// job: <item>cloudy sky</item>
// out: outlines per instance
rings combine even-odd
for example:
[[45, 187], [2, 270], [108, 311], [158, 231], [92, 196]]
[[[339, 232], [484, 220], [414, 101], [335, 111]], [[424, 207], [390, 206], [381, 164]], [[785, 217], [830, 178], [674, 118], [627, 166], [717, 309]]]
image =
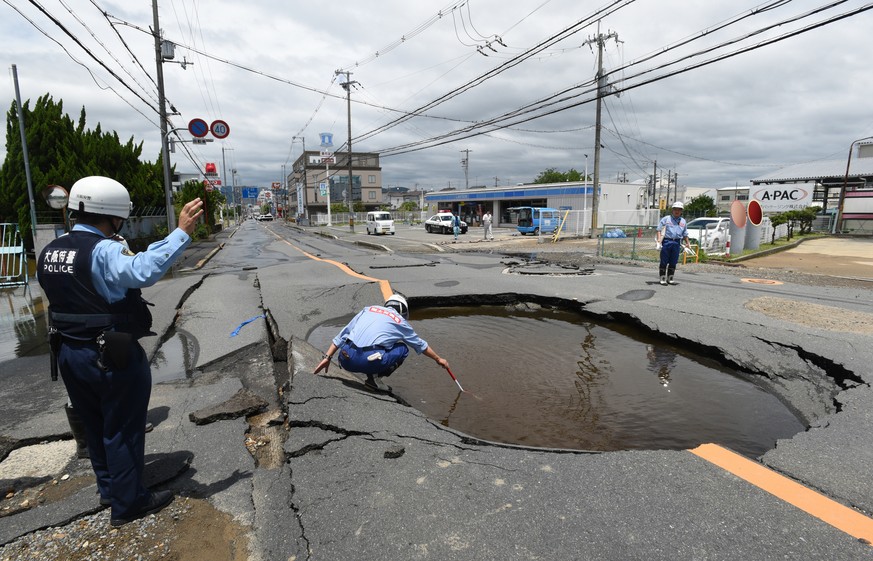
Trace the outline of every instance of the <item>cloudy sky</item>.
[[[192, 64], [163, 64], [166, 97], [179, 114], [170, 118], [181, 139], [190, 140], [187, 125], [194, 118], [229, 123], [229, 137], [203, 145], [186, 144], [171, 156], [178, 171], [195, 173], [208, 161], [237, 171], [237, 184], [269, 186], [307, 149], [319, 149], [320, 132], [333, 132], [334, 149], [345, 149], [348, 131], [345, 73], [350, 71], [353, 150], [382, 153], [383, 185], [430, 189], [529, 182], [546, 168], [586, 170], [594, 172], [596, 38], [602, 37], [606, 92], [602, 109], [601, 180], [641, 180], [653, 171], [678, 173], [680, 183], [690, 187], [731, 187], [790, 164], [845, 158], [851, 142], [873, 134], [873, 73], [870, 68], [873, 16], [870, 4], [858, 1], [626, 0], [440, 0], [340, 0], [332, 2], [196, 0], [160, 0], [159, 15], [164, 38], [176, 44], [175, 60]], [[89, 123], [144, 144], [143, 159], [155, 161], [160, 151], [152, 3], [145, 0], [4, 0], [0, 7], [0, 52], [7, 69], [5, 108], [16, 99], [11, 69], [16, 64], [22, 101], [49, 94], [76, 118], [84, 105]], [[469, 157], [466, 177], [461, 159]]]

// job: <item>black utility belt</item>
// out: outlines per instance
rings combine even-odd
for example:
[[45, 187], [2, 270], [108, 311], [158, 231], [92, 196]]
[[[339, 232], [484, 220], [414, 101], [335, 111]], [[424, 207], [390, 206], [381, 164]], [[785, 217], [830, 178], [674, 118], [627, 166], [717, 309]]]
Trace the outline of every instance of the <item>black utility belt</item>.
[[[131, 333], [119, 331], [103, 331], [93, 336], [85, 337], [66, 334], [56, 330], [49, 335], [53, 358], [59, 351], [58, 338], [76, 344], [95, 345], [99, 353], [98, 365], [104, 372], [110, 368], [123, 369], [127, 368], [130, 362], [132, 344], [137, 340]], [[56, 341], [52, 341], [53, 337], [57, 337]]]
[[682, 240], [684, 238], [664, 238], [665, 240], [670, 241], [674, 241], [678, 242]]

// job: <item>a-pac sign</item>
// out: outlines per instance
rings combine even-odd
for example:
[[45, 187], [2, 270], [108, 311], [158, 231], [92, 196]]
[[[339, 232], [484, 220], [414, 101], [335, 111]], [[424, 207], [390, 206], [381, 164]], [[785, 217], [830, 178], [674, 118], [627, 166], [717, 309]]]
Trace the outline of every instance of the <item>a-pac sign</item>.
[[763, 211], [770, 213], [784, 212], [792, 210], [801, 210], [812, 205], [813, 193], [813, 184], [793, 184], [767, 185], [753, 186], [750, 190], [750, 198], [758, 200]]

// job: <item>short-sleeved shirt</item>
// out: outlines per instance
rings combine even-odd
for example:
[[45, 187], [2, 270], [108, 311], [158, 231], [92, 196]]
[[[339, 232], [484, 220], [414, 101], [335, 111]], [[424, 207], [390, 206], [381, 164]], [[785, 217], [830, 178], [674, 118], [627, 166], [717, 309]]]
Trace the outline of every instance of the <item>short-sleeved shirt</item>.
[[356, 315], [332, 341], [339, 348], [346, 340], [361, 348], [377, 346], [389, 349], [399, 342], [404, 342], [411, 347], [419, 354], [423, 353], [428, 347], [427, 342], [420, 338], [408, 322], [394, 310], [380, 306], [368, 306]]
[[[126, 249], [124, 245], [109, 238], [97, 243], [92, 254], [92, 278], [95, 290], [110, 303], [123, 299], [128, 289], [152, 286], [167, 272], [179, 255], [191, 242], [190, 236], [178, 227], [164, 239], [150, 244], [146, 250], [135, 254]], [[76, 224], [72, 230], [85, 230], [100, 233], [97, 229], [88, 225]]]
[[663, 217], [659, 222], [658, 231], [664, 231], [664, 239], [678, 239], [680, 240], [686, 238], [688, 234], [686, 224], [686, 220], [681, 216], [677, 219], [672, 216], [672, 214]]

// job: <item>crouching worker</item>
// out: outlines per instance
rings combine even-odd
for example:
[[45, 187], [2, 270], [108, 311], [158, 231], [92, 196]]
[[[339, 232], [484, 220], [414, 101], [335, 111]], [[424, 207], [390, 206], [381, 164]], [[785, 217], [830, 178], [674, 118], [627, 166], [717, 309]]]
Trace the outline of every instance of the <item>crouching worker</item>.
[[376, 378], [390, 375], [402, 364], [408, 355], [410, 345], [418, 354], [423, 354], [436, 362], [447, 371], [449, 367], [448, 361], [440, 357], [424, 340], [420, 338], [408, 322], [409, 310], [406, 299], [398, 294], [394, 294], [385, 302], [384, 306], [368, 306], [356, 315], [340, 332], [334, 339], [313, 374], [323, 371], [327, 373], [332, 357], [337, 354], [339, 365], [347, 371], [365, 374], [367, 378], [366, 385], [371, 388], [378, 389]]

